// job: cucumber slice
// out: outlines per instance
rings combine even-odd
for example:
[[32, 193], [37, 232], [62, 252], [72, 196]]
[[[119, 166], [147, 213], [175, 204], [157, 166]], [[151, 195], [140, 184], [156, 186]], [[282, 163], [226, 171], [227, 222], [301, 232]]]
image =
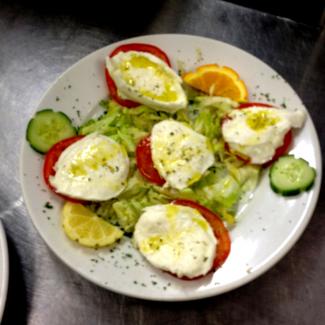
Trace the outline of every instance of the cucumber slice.
[[316, 174], [315, 169], [309, 166], [308, 162], [301, 158], [297, 159], [292, 155], [286, 155], [279, 158], [272, 166], [269, 171], [270, 184], [273, 191], [284, 196], [291, 196], [299, 194], [301, 192], [309, 190], [313, 185], [315, 180]]
[[73, 126], [71, 120], [64, 113], [60, 112], [56, 112], [51, 109], [43, 109], [45, 110], [38, 111], [33, 118], [29, 121], [26, 132], [26, 139], [34, 150], [40, 153], [45, 153], [56, 143], [62, 140], [76, 135], [76, 130]]

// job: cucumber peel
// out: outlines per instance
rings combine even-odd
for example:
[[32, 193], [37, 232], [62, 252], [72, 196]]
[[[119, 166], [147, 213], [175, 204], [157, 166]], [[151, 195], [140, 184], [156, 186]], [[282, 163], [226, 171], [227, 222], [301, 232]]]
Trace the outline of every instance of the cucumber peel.
[[316, 170], [312, 167], [311, 167], [307, 161], [301, 158], [296, 158], [292, 155], [284, 155], [279, 158], [272, 166], [269, 171], [269, 178], [271, 187], [274, 192], [284, 196], [292, 196], [297, 195], [302, 192], [307, 191], [311, 189], [315, 181], [316, 175]]
[[45, 153], [55, 144], [62, 140], [76, 135], [76, 130], [72, 124], [71, 120], [67, 115], [62, 112], [56, 112], [49, 108], [37, 112], [31, 120], [29, 121], [26, 132], [26, 139], [34, 150], [40, 153]]

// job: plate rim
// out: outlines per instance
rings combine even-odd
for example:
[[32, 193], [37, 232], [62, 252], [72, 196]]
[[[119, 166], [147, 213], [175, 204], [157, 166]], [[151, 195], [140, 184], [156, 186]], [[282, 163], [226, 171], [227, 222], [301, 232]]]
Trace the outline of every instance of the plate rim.
[[1, 259], [3, 263], [0, 265], [2, 277], [0, 280], [1, 282], [0, 303], [0, 324], [2, 319], [5, 308], [7, 296], [8, 289], [9, 271], [8, 247], [5, 231], [1, 219], [0, 221], [0, 253]]
[[[302, 221], [289, 239], [284, 241], [267, 259], [262, 265], [257, 267], [253, 272], [249, 273], [245, 276], [230, 283], [216, 287], [203, 291], [198, 291], [190, 296], [186, 295], [181, 297], [167, 296], [155, 297], [139, 294], [134, 294], [121, 290], [110, 288], [92, 278], [85, 272], [78, 269], [63, 256], [60, 256], [59, 252], [49, 244], [39, 228], [31, 213], [30, 203], [28, 202], [23, 179], [23, 154], [24, 148], [28, 145], [23, 137], [21, 145], [19, 164], [21, 187], [25, 204], [29, 215], [36, 230], [46, 244], [55, 255], [66, 265], [74, 271], [89, 281], [107, 290], [134, 298], [155, 301], [184, 301], [197, 300], [216, 296], [240, 287], [252, 281], [260, 276], [270, 269], [282, 259], [291, 249], [302, 235], [310, 221], [313, 215], [319, 198], [322, 176], [322, 159], [319, 138], [314, 124], [306, 107], [307, 115], [309, 116], [312, 135], [315, 140], [315, 153], [316, 163], [321, 167], [317, 171], [317, 181], [312, 189], [313, 193], [304, 217]], [[254, 55], [249, 52], [231, 44], [212, 38], [196, 35], [177, 33], [164, 33], [160, 34], [151, 34], [141, 35], [116, 41], [108, 44], [89, 53], [78, 60], [66, 69], [62, 71], [56, 79], [49, 85], [47, 89], [38, 101], [37, 107], [32, 112], [36, 112], [39, 105], [58, 81], [67, 73], [84, 60], [98, 52], [109, 46], [118, 46], [119, 44], [137, 41], [147, 37], [175, 37], [197, 38], [211, 42], [216, 42], [224, 46], [232, 48], [245, 54], [251, 56], [277, 73], [275, 69]], [[300, 98], [294, 89], [288, 84], [298, 98]]]

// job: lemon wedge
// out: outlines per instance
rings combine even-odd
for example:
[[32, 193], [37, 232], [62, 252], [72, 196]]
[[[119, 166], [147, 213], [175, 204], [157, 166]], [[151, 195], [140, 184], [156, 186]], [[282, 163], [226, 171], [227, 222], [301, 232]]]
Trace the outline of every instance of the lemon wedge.
[[62, 224], [64, 231], [69, 238], [84, 246], [95, 248], [111, 245], [123, 236], [123, 232], [117, 227], [99, 217], [94, 213], [83, 205], [69, 202], [66, 202], [62, 211]]

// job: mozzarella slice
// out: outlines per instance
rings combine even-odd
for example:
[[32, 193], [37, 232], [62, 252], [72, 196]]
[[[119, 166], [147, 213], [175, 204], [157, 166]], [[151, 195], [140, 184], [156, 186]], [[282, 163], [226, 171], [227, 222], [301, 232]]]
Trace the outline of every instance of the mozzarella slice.
[[180, 109], [185, 108], [187, 104], [187, 99], [184, 91], [181, 85], [182, 80], [165, 62], [153, 55], [148, 53], [133, 51], [121, 52], [111, 58], [108, 57], [106, 63], [107, 68], [119, 91], [120, 97], [130, 99], [155, 109], [173, 113]]
[[165, 120], [154, 125], [151, 135], [151, 150], [153, 162], [160, 175], [166, 180], [167, 185], [180, 190], [184, 189], [200, 179], [203, 174], [214, 162], [214, 156], [207, 138], [181, 123], [173, 120]]
[[250, 158], [251, 162], [255, 164], [262, 164], [272, 159], [277, 148], [282, 146], [285, 134], [293, 127], [297, 128], [302, 127], [307, 114], [301, 110], [288, 110], [276, 108], [270, 108], [255, 106], [243, 109], [237, 109], [232, 111], [222, 125], [222, 134], [224, 139], [228, 144], [232, 150]]
[[135, 245], [147, 260], [154, 266], [165, 271], [171, 272], [179, 277], [185, 277], [192, 278], [207, 274], [211, 270], [216, 252], [217, 241], [209, 224], [199, 212], [193, 208], [170, 204], [165, 205], [158, 205], [147, 207], [144, 211], [136, 225], [134, 233], [134, 241]]
[[103, 135], [93, 133], [74, 143], [62, 152], [54, 168], [56, 172], [50, 179], [50, 183], [56, 188], [57, 192], [74, 198], [95, 201], [103, 201], [115, 197], [122, 192], [126, 185], [129, 168], [129, 159], [125, 150], [122, 146], [113, 140]]

